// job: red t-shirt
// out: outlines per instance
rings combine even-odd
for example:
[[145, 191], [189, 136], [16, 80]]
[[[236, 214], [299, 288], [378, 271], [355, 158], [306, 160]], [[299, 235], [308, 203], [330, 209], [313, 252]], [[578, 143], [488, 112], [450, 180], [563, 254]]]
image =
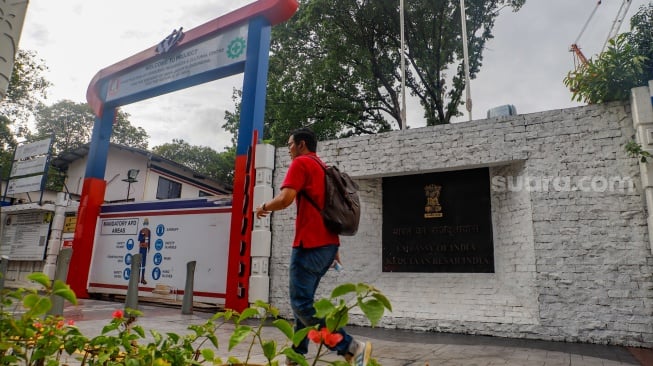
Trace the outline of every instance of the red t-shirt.
[[291, 188], [297, 191], [296, 203], [297, 205], [297, 215], [295, 223], [295, 238], [293, 242], [293, 247], [303, 246], [305, 248], [311, 248], [318, 247], [330, 244], [339, 244], [339, 239], [338, 235], [331, 232], [325, 227], [322, 217], [320, 213], [303, 194], [307, 194], [319, 207], [323, 207], [324, 203], [324, 171], [313, 157], [317, 157], [316, 153], [308, 153], [310, 154], [298, 156], [292, 161], [282, 184], [281, 188]]

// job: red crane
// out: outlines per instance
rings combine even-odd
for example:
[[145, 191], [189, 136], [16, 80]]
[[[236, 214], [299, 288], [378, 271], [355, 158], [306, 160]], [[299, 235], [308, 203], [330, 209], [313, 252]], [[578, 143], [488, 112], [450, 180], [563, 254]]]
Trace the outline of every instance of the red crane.
[[[575, 41], [570, 47], [570, 51], [574, 53], [574, 62], [575, 68], [588, 63], [588, 60], [585, 56], [578, 45], [578, 41], [583, 34], [598, 8], [601, 4], [601, 0], [599, 0], [584, 25]], [[601, 52], [603, 52], [609, 41], [617, 35], [630, 6], [632, 4], [632, 0], [623, 0], [606, 39]]]
[[575, 68], [577, 68], [581, 65], [584, 65], [588, 63], [588, 60], [582, 52], [579, 46], [578, 47], [578, 42], [582, 35], [586, 29], [590, 21], [593, 17], [596, 11], [601, 4], [601, 0], [598, 0], [596, 5], [590, 15], [573, 44], [570, 47], [570, 51], [573, 52], [575, 56], [574, 61]]

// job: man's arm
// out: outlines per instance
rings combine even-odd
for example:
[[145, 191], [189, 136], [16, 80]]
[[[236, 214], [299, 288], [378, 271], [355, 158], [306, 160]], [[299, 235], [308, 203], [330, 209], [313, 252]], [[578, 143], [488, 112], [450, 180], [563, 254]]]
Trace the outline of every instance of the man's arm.
[[297, 195], [297, 190], [287, 187], [281, 189], [278, 195], [274, 197], [271, 201], [263, 203], [262, 205], [256, 208], [255, 212], [257, 218], [266, 217], [270, 212], [284, 209], [290, 205], [295, 199]]

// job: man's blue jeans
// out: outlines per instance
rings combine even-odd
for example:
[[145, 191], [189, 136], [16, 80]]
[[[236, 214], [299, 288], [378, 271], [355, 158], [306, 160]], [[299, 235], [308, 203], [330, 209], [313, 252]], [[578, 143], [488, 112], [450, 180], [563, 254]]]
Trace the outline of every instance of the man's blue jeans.
[[[320, 329], [324, 324], [324, 320], [315, 318], [314, 299], [315, 294], [321, 279], [329, 269], [334, 260], [338, 250], [338, 245], [328, 245], [321, 247], [308, 249], [300, 247], [293, 248], [290, 263], [290, 271], [289, 275], [290, 289], [290, 301], [295, 320], [295, 330], [297, 330], [320, 323]], [[327, 347], [331, 350], [335, 350], [340, 355], [346, 355], [353, 338], [342, 329], [337, 332], [343, 335], [343, 340], [334, 347]], [[308, 353], [308, 340], [306, 337], [298, 346], [293, 348], [297, 353], [304, 354]]]

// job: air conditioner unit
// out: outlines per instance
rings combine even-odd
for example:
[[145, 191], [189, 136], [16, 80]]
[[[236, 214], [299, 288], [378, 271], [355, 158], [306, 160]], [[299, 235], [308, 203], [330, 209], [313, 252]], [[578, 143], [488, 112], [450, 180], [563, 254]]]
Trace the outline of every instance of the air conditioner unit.
[[517, 115], [516, 107], [514, 105], [506, 104], [507, 105], [503, 105], [492, 108], [487, 111], [487, 118], [490, 118], [504, 116], [510, 116]]

